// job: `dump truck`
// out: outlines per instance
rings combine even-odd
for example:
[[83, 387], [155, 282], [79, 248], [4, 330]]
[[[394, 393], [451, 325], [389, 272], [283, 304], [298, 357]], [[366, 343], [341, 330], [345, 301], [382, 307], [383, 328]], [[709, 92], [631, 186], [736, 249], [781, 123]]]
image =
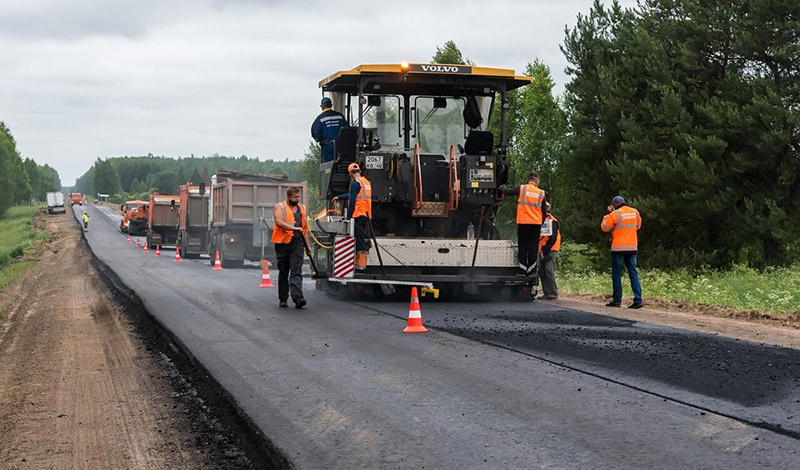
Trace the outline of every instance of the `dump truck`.
[[274, 248], [270, 242], [271, 234], [270, 224], [274, 206], [286, 199], [286, 190], [293, 185], [301, 188], [301, 201], [307, 205], [307, 182], [291, 183], [285, 175], [254, 174], [225, 171], [219, 171], [212, 178], [212, 189], [209, 204], [211, 208], [211, 216], [209, 220], [208, 250], [210, 263], [215, 264], [215, 254], [218, 250], [222, 267], [241, 267], [245, 260], [258, 261], [274, 255]]
[[[495, 221], [502, 198], [499, 186], [508, 182], [509, 166], [506, 127], [509, 92], [533, 82], [530, 77], [516, 75], [513, 70], [464, 65], [402, 64], [363, 65], [331, 75], [318, 83], [324, 95], [331, 98], [334, 109], [343, 113], [352, 127], [342, 128], [335, 146], [336, 160], [320, 164], [320, 196], [326, 199], [327, 211], [310, 223], [318, 242], [314, 250], [320, 270], [329, 273], [317, 281], [319, 289], [334, 290], [343, 286], [374, 290], [380, 285], [384, 293], [393, 292], [396, 286], [411, 285], [441, 288], [455, 296], [473, 296], [485, 291], [493, 297], [535, 299], [537, 280], [535, 276], [519, 276], [515, 242], [502, 238]], [[365, 273], [354, 272], [352, 248], [353, 225], [330, 200], [349, 190], [348, 164], [356, 162], [372, 185], [372, 241]], [[499, 119], [492, 127], [500, 132], [496, 136], [488, 126], [493, 109], [499, 109]]]
[[147, 214], [149, 201], [131, 200], [121, 205], [120, 209], [122, 213], [122, 218], [120, 222], [120, 231], [132, 235], [146, 235], [147, 229]]
[[209, 194], [206, 192], [205, 183], [198, 186], [181, 185], [179, 189], [179, 228], [176, 247], [179, 251], [182, 258], [199, 258], [202, 253], [207, 253], [208, 235]]
[[154, 248], [158, 245], [162, 246], [167, 245], [175, 246], [176, 244], [179, 228], [178, 204], [179, 200], [179, 195], [169, 195], [151, 194], [149, 198], [147, 224], [147, 234], [146, 241], [149, 248]]
[[52, 192], [47, 192], [46, 197], [48, 209], [48, 214], [58, 213], [58, 212], [62, 213], [66, 212], [64, 204], [64, 195], [59, 191]]
[[73, 206], [78, 203], [81, 207], [83, 202], [83, 197], [82, 193], [78, 192], [71, 192], [69, 196], [71, 204], [71, 206]]

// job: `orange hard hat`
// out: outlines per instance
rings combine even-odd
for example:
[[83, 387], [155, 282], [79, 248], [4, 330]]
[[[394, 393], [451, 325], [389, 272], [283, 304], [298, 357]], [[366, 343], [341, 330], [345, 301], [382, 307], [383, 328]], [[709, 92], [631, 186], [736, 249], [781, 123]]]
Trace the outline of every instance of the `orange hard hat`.
[[357, 163], [351, 163], [348, 167], [348, 172], [359, 171], [360, 173], [360, 168]]

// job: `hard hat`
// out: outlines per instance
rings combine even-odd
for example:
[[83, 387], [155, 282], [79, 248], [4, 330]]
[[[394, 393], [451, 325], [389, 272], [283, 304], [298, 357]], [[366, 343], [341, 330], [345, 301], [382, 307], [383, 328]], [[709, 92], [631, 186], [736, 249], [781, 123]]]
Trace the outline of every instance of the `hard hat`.
[[330, 98], [328, 97], [323, 97], [320, 104], [321, 108], [323, 106], [331, 107], [332, 106], [332, 102]]
[[612, 199], [612, 205], [625, 204], [626, 201], [625, 200], [622, 196], [618, 195]]
[[348, 172], [359, 171], [360, 173], [360, 168], [357, 163], [351, 163], [348, 167]]

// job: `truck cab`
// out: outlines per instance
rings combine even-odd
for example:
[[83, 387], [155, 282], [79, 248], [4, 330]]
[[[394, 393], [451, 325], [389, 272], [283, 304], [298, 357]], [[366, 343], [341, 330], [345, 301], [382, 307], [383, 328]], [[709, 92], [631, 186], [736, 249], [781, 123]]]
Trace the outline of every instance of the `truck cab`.
[[132, 235], [145, 235], [147, 230], [147, 225], [148, 219], [147, 217], [149, 201], [131, 200], [121, 205], [120, 209], [122, 213], [122, 218], [120, 222], [120, 231]]
[[71, 206], [73, 206], [76, 204], [82, 206], [83, 201], [83, 197], [82, 193], [78, 192], [71, 192], [69, 196]]

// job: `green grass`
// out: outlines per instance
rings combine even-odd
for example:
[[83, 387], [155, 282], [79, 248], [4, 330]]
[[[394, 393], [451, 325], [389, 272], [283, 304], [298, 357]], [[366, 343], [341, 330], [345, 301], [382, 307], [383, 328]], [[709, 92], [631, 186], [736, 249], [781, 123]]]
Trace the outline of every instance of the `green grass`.
[[0, 219], [0, 291], [34, 265], [32, 262], [20, 262], [27, 248], [37, 241], [48, 236], [47, 232], [36, 232], [33, 227], [32, 222], [40, 207], [19, 206], [10, 208], [4, 218]]
[[[738, 310], [774, 313], [789, 313], [800, 312], [800, 266], [788, 268], [773, 268], [761, 271], [741, 266], [737, 266], [730, 270], [718, 271], [692, 272], [688, 270], [667, 271], [653, 270], [639, 270], [644, 298], [656, 298], [679, 301], [694, 305], [701, 304], [723, 307], [731, 307]], [[611, 294], [610, 266], [607, 272], [596, 272], [588, 270], [559, 270], [557, 274], [559, 289], [567, 293], [586, 294]], [[631, 297], [630, 287], [627, 274], [623, 272], [623, 286], [624, 294], [627, 298]]]

